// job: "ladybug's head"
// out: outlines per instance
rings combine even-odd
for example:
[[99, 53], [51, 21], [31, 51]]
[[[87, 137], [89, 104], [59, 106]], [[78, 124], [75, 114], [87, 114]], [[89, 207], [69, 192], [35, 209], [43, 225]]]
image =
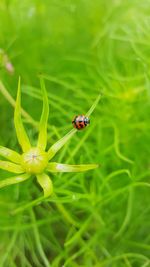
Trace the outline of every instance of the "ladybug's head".
[[84, 121], [86, 125], [89, 125], [90, 123], [90, 118], [89, 117], [85, 117]]

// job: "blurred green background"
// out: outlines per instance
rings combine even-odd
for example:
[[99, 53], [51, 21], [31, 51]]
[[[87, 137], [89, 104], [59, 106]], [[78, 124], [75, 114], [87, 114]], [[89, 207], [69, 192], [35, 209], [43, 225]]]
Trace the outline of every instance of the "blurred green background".
[[[79, 266], [84, 267], [143, 267], [150, 266], [150, 175], [150, 46], [150, 1], [128, 0], [112, 0], [108, 1], [100, 0], [41, 0], [0, 0], [0, 47], [14, 67], [15, 71], [13, 75], [7, 70], [2, 58], [0, 56], [0, 126], [0, 144], [16, 150], [20, 151], [16, 138], [13, 121], [13, 108], [5, 92], [7, 92], [15, 99], [19, 74], [22, 79], [22, 104], [24, 109], [37, 121], [40, 117], [42, 105], [38, 74], [42, 72], [45, 76], [46, 85], [49, 96], [50, 111], [49, 124], [49, 146], [67, 133], [72, 127], [71, 122], [74, 115], [86, 113], [99, 93], [104, 95], [91, 117], [91, 126], [84, 131], [78, 132], [56, 157], [57, 162], [82, 163], [100, 163], [100, 169], [82, 174], [70, 174], [56, 175], [52, 177], [57, 198], [53, 196], [41, 203], [37, 200], [42, 194], [34, 179], [21, 184], [8, 187], [0, 190], [0, 267], [63, 267]], [[24, 119], [31, 139], [34, 145], [37, 135], [37, 128]], [[8, 176], [4, 171], [0, 171], [0, 180]], [[2, 94], [2, 84], [7, 90]]]

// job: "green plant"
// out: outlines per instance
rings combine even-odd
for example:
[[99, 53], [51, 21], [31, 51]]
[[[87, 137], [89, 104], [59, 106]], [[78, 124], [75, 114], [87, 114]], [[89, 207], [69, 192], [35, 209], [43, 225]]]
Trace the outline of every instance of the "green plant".
[[[0, 267], [100, 267], [145, 267], [150, 265], [150, 207], [149, 203], [150, 185], [150, 125], [149, 121], [150, 115], [150, 37], [149, 33], [150, 29], [150, 2], [146, 0], [107, 1], [103, 0], [86, 1], [28, 0], [1, 0], [0, 5], [0, 46], [7, 54], [15, 69], [14, 75], [9, 75], [4, 65], [0, 69], [0, 144], [20, 152], [12, 122], [17, 80], [20, 74], [23, 79], [21, 83], [21, 91], [23, 96], [22, 109], [22, 118], [32, 144], [36, 145], [38, 129], [38, 116], [41, 112], [43, 98], [36, 75], [41, 72], [46, 84], [49, 102], [50, 112], [48, 127], [48, 147], [53, 144], [69, 131], [70, 121], [74, 114], [84, 114], [92, 104], [98, 92], [98, 88], [103, 88], [103, 100], [91, 116], [92, 123], [90, 127], [84, 131], [75, 133], [72, 138], [56, 155], [53, 161], [62, 162], [69, 164], [96, 163], [101, 163], [103, 167], [84, 173], [65, 173], [51, 174], [55, 193], [45, 199], [34, 177], [22, 183], [0, 189]], [[0, 169], [0, 181], [13, 175]]]
[[[24, 181], [28, 179], [33, 175], [37, 177], [37, 180], [44, 192], [44, 196], [47, 197], [51, 195], [53, 191], [53, 185], [51, 180], [47, 172], [53, 173], [62, 172], [81, 172], [97, 168], [99, 164], [74, 165], [64, 164], [53, 162], [49, 162], [55, 155], [64, 144], [74, 135], [77, 130], [75, 129], [72, 130], [62, 138], [49, 148], [46, 153], [47, 139], [47, 124], [49, 113], [49, 105], [45, 85], [43, 78], [40, 78], [42, 92], [43, 94], [43, 109], [39, 125], [39, 134], [37, 143], [37, 147], [32, 147], [22, 122], [21, 115], [21, 90], [20, 79], [19, 77], [17, 97], [14, 116], [14, 122], [18, 141], [22, 149], [23, 153], [22, 155], [16, 152], [5, 147], [0, 146], [0, 155], [10, 161], [0, 161], [0, 168], [7, 171], [18, 174], [17, 176], [6, 179], [0, 182], [0, 188], [13, 184], [19, 183]], [[100, 98], [100, 94], [86, 115], [88, 116], [92, 113], [98, 102]]]

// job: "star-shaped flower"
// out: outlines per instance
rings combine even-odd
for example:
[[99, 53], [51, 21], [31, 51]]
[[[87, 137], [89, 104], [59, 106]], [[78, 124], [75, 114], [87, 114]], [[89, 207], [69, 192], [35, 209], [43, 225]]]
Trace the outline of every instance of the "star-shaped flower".
[[[0, 181], [0, 188], [13, 184], [19, 183], [24, 181], [28, 179], [32, 176], [36, 176], [38, 182], [43, 189], [45, 198], [51, 195], [53, 191], [53, 185], [48, 173], [67, 172], [81, 172], [97, 168], [99, 166], [96, 164], [75, 165], [61, 164], [62, 163], [50, 162], [55, 155], [72, 136], [76, 133], [77, 129], [73, 129], [62, 138], [53, 145], [46, 152], [47, 140], [47, 125], [49, 113], [49, 106], [47, 94], [44, 81], [41, 77], [40, 80], [41, 84], [41, 88], [43, 95], [43, 108], [41, 117], [39, 125], [39, 133], [36, 147], [32, 147], [29, 139], [22, 122], [21, 115], [21, 92], [20, 77], [19, 79], [17, 96], [14, 115], [14, 123], [18, 140], [23, 152], [24, 153], [20, 154], [8, 148], [0, 146], [0, 156], [8, 160], [6, 161], [0, 160], [0, 168], [9, 172], [17, 174], [18, 175]], [[92, 113], [98, 102], [100, 98], [100, 94], [86, 115], [88, 116]]]

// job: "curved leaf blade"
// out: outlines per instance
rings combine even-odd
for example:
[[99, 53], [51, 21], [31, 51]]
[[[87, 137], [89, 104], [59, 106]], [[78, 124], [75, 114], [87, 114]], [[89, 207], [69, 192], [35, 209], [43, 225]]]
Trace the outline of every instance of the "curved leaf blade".
[[10, 185], [19, 183], [24, 181], [30, 178], [30, 175], [28, 174], [24, 174], [16, 176], [0, 181], [0, 188], [2, 188]]
[[47, 141], [47, 127], [49, 112], [49, 105], [48, 98], [45, 86], [44, 80], [41, 77], [40, 79], [41, 87], [43, 95], [43, 108], [41, 117], [40, 122], [39, 129], [38, 146], [40, 148], [44, 150], [46, 149]]
[[53, 158], [58, 151], [63, 147], [76, 132], [77, 131], [76, 129], [72, 129], [69, 133], [67, 133], [64, 137], [59, 140], [53, 145], [52, 145], [48, 151], [48, 156], [49, 160]]
[[37, 181], [42, 188], [44, 193], [44, 197], [49, 197], [53, 192], [53, 186], [52, 182], [50, 178], [46, 173], [41, 173], [43, 174], [39, 174], [35, 177], [37, 177]]
[[95, 109], [102, 96], [101, 93], [100, 93], [94, 102], [89, 110], [86, 114], [87, 117], [91, 115]]
[[99, 165], [97, 164], [90, 164], [74, 165], [64, 164], [53, 162], [52, 162], [48, 164], [47, 171], [52, 172], [82, 172], [94, 169], [99, 167]]
[[6, 170], [6, 171], [14, 173], [19, 173], [17, 174], [22, 173], [24, 173], [24, 171], [22, 167], [20, 166], [22, 165], [20, 165], [6, 161], [1, 161], [0, 159], [0, 169]]
[[20, 163], [21, 161], [21, 155], [18, 153], [8, 148], [1, 146], [0, 147], [0, 156], [1, 156], [15, 163]]
[[17, 136], [18, 140], [19, 143], [23, 151], [24, 152], [28, 151], [31, 147], [30, 142], [24, 127], [22, 122], [21, 115], [21, 93], [20, 80], [20, 76], [19, 78], [18, 85], [18, 89], [16, 102], [14, 116], [14, 122]]

